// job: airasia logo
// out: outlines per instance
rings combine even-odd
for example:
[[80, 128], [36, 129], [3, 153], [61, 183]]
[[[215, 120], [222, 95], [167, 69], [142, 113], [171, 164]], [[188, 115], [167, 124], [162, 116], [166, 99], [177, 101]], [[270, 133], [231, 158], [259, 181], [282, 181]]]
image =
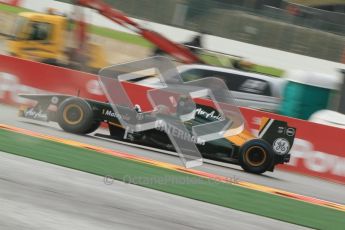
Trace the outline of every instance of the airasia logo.
[[98, 95], [104, 95], [104, 93], [98, 80], [90, 80], [86, 83], [86, 87], [87, 91], [91, 94]]

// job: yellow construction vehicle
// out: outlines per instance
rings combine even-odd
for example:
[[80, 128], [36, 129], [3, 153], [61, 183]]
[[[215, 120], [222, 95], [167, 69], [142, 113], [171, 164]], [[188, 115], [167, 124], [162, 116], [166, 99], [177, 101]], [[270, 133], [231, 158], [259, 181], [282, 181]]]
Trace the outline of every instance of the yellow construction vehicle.
[[[87, 41], [86, 28], [86, 24], [82, 22], [73, 23], [65, 16], [56, 14], [51, 11], [47, 13], [24, 12], [19, 14], [14, 29], [13, 33], [8, 42], [8, 50], [10, 55], [22, 58], [45, 63], [82, 70], [90, 72], [94, 72], [106, 66], [107, 64], [103, 49], [98, 45]], [[72, 33], [70, 28], [74, 28], [75, 33]]]

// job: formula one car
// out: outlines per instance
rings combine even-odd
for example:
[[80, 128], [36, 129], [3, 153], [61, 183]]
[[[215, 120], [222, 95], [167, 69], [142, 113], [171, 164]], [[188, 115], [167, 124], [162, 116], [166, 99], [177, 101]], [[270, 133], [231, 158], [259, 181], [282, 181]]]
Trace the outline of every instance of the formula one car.
[[[19, 96], [36, 101], [34, 106], [22, 108], [18, 111], [21, 117], [43, 121], [48, 121], [57, 122], [62, 129], [68, 132], [79, 134], [88, 134], [94, 132], [104, 121], [108, 126], [110, 134], [108, 137], [118, 140], [135, 143], [162, 149], [174, 151], [174, 146], [170, 140], [166, 129], [154, 129], [137, 132], [129, 132], [119, 121], [119, 113], [114, 110], [110, 103], [101, 102], [68, 95], [31, 95], [28, 94]], [[204, 158], [235, 164], [239, 165], [247, 172], [259, 174], [274, 170], [275, 165], [289, 162], [290, 158], [289, 152], [293, 144], [296, 128], [290, 127], [286, 122], [267, 118], [263, 118], [258, 138], [245, 129], [239, 134], [205, 142], [201, 141], [195, 141], [196, 146]], [[191, 126], [202, 124], [219, 119], [218, 111], [209, 106], [202, 105], [197, 103], [195, 109], [196, 111], [194, 119], [183, 122], [190, 132]], [[132, 113], [133, 109], [129, 109], [123, 108], [122, 114]]]

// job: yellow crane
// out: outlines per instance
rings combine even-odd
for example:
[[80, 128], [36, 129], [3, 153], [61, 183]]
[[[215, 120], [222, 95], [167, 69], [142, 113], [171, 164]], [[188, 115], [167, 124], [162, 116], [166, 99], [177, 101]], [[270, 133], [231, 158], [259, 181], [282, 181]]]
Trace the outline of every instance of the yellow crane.
[[[8, 50], [10, 55], [25, 59], [41, 62], [49, 64], [77, 69], [91, 72], [95, 72], [107, 65], [105, 55], [101, 46], [87, 41], [86, 26], [85, 22], [79, 22], [72, 24], [68, 18], [62, 15], [56, 14], [51, 9], [49, 13], [23, 12], [18, 14], [17, 20], [15, 24], [14, 31], [8, 42]], [[75, 34], [71, 33], [71, 28], [74, 28]], [[74, 44], [70, 44], [70, 40], [74, 41]], [[72, 37], [74, 39], [68, 39]]]

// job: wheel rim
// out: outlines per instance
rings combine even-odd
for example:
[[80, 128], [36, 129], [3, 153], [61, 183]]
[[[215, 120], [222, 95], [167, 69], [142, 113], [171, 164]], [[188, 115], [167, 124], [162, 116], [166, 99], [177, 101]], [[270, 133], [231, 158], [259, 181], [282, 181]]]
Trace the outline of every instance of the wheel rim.
[[246, 151], [244, 155], [245, 159], [245, 161], [251, 166], [256, 167], [261, 165], [266, 161], [267, 157], [267, 153], [265, 149], [259, 146], [253, 146], [249, 148]]
[[79, 105], [73, 104], [71, 104], [66, 106], [63, 112], [63, 117], [64, 121], [70, 125], [75, 125], [81, 122], [84, 116], [84, 114], [82, 109]]

